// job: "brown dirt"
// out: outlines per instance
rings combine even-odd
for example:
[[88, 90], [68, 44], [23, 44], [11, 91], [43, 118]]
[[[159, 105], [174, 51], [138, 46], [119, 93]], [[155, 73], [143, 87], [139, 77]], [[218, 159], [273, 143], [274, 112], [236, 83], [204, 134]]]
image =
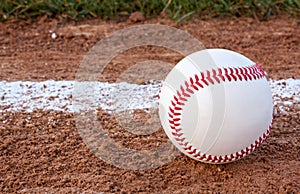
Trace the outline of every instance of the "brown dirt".
[[[179, 156], [174, 160], [158, 168], [141, 171], [137, 171], [121, 169], [107, 163], [98, 158], [86, 147], [76, 129], [73, 115], [60, 112], [36, 110], [32, 113], [16, 112], [0, 113], [0, 193], [94, 193], [98, 192], [117, 193], [136, 193], [140, 192], [149, 193], [300, 193], [300, 130], [300, 112], [292, 109], [288, 114], [275, 117], [273, 129], [268, 140], [252, 154], [243, 159], [232, 163], [220, 165], [209, 165], [195, 161], [183, 155]], [[57, 80], [74, 80], [77, 69], [84, 56], [93, 45], [102, 38], [117, 30], [133, 25], [132, 21], [120, 22], [106, 22], [97, 19], [77, 22], [65, 22], [53, 19], [43, 18], [35, 22], [20, 21], [0, 23], [0, 53], [1, 63], [0, 80], [28, 80], [39, 81], [52, 79]], [[180, 26], [170, 21], [163, 19], [146, 20], [142, 23], [157, 23], [171, 25], [187, 31], [201, 41], [208, 48], [225, 48], [240, 52], [258, 63], [268, 74], [270, 78], [276, 79], [293, 77], [300, 78], [300, 25], [295, 18], [281, 17], [262, 22], [247, 18], [225, 18], [206, 20], [194, 19]], [[114, 82], [121, 73], [133, 64], [144, 60], [159, 59], [174, 64], [183, 57], [167, 49], [151, 47], [147, 46], [129, 50], [114, 59], [105, 71], [102, 80]], [[117, 133], [115, 139], [124, 146], [134, 148], [142, 146], [150, 149], [167, 140], [162, 129], [154, 134], [147, 137], [138, 137], [119, 128], [112, 117], [105, 113], [99, 115], [99, 120], [111, 122], [106, 129]], [[50, 31], [55, 32], [58, 38], [52, 39]], [[136, 117], [144, 117], [138, 111]]]

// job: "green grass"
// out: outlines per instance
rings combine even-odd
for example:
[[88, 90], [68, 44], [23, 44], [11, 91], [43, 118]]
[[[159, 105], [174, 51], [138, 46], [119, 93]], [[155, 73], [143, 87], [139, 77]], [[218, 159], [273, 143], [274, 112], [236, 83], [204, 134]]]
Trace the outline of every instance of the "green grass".
[[123, 16], [127, 16], [134, 11], [140, 11], [147, 17], [154, 17], [162, 13], [179, 22], [196, 15], [203, 16], [215, 17], [227, 15], [238, 16], [248, 16], [260, 19], [267, 19], [272, 15], [276, 15], [286, 13], [298, 17], [300, 12], [300, 0], [235, 0], [231, 1], [227, 0], [146, 0], [121, 0], [117, 1], [109, 0], [0, 0], [0, 20], [19, 19], [24, 19], [33, 18], [45, 15], [52, 17], [61, 17], [75, 19], [95, 17], [99, 17], [113, 19]]

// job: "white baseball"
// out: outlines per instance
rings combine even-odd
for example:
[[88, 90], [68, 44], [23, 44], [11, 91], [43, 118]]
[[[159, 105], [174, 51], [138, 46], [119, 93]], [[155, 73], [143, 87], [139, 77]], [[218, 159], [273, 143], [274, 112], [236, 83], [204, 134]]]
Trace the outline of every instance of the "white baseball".
[[208, 163], [224, 163], [231, 162], [244, 157], [253, 151], [269, 136], [271, 126], [273, 106], [271, 90], [265, 77], [265, 73], [257, 64], [241, 54], [231, 51], [223, 49], [207, 49], [192, 54], [181, 60], [172, 70], [165, 79], [161, 88], [159, 103], [159, 114], [162, 125], [167, 135], [178, 149], [191, 158]]

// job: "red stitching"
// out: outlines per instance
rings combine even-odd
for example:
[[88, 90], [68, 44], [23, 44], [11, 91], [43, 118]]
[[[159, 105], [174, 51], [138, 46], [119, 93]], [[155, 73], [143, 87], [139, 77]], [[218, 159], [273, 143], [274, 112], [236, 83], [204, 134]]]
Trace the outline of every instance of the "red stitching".
[[198, 75], [195, 75], [195, 82], [199, 87], [203, 88], [204, 86], [198, 81], [200, 81]]
[[249, 71], [248, 68], [242, 68], [242, 70], [248, 78], [250, 80], [252, 80], [252, 78], [250, 74], [249, 75]]
[[176, 138], [174, 139], [178, 142], [182, 142], [181, 143], [186, 139], [184, 138]]
[[243, 80], [240, 70], [242, 68], [236, 68], [235, 71], [235, 73], [241, 82]]
[[220, 83], [220, 80], [217, 76], [217, 71], [214, 69], [212, 69], [213, 74], [213, 78], [218, 82], [216, 83]]
[[250, 80], [251, 80], [251, 76], [248, 75], [247, 70], [243, 68], [239, 68], [241, 74], [246, 81], [249, 79]]
[[255, 66], [252, 66], [247, 68], [250, 72], [249, 75], [251, 75], [255, 80], [259, 77], [257, 77], [257, 72], [256, 74], [254, 67], [255, 69]]
[[235, 80], [233, 81], [237, 81], [237, 77], [236, 76], [233, 68], [229, 67], [230, 72], [229, 76], [230, 76]]
[[230, 81], [238, 81], [258, 79], [264, 77], [265, 73], [257, 64], [251, 66], [245, 67], [234, 67], [224, 68], [212, 69], [211, 71], [201, 72], [191, 77], [186, 81], [184, 83], [176, 93], [171, 101], [171, 105], [168, 112], [169, 118], [169, 123], [172, 130], [171, 133], [174, 137], [178, 144], [189, 154], [201, 161], [216, 163], [228, 162], [236, 160], [241, 158], [249, 154], [255, 150], [260, 144], [268, 138], [271, 130], [271, 124], [266, 132], [261, 135], [254, 143], [238, 152], [228, 155], [221, 156], [217, 156], [207, 155], [202, 153], [187, 142], [180, 126], [182, 106], [184, 106], [184, 103], [194, 92], [199, 90], [199, 87], [203, 88], [211, 84], [216, 84], [221, 82], [221, 79], [223, 82]]
[[178, 137], [180, 137], [184, 134], [182, 133], [178, 133], [172, 132], [172, 135]]
[[190, 86], [188, 82], [186, 81], [185, 80], [186, 91], [190, 93], [191, 94], [193, 94], [194, 93], [192, 89], [190, 89]]
[[198, 87], [196, 86], [194, 81], [192, 77], [190, 79], [191, 86], [197, 91], [198, 91]]
[[179, 101], [179, 100], [175, 95], [174, 97], [175, 102], [176, 100], [176, 104], [180, 105], [184, 105], [184, 103]]
[[174, 113], [174, 111], [170, 106], [169, 109], [171, 112], [172, 113]]
[[208, 86], [209, 85], [205, 78], [207, 77], [204, 75], [204, 72], [199, 73], [201, 74], [201, 81], [207, 85]]
[[224, 68], [225, 73], [224, 74], [226, 78], [227, 78], [229, 82], [232, 80], [230, 75], [229, 74], [228, 69], [226, 68]]
[[218, 74], [219, 72], [218, 76], [223, 80], [224, 83], [225, 81], [225, 77], [223, 76], [222, 69], [220, 68], [218, 68]]
[[[186, 98], [182, 97], [181, 93], [178, 91], [177, 90], [177, 95], [179, 99], [179, 100], [186, 101], [187, 101]], [[174, 97], [175, 97], [175, 96], [174, 95]]]
[[186, 97], [190, 97], [190, 96], [186, 91], [182, 85], [180, 88], [180, 89], [182, 93], [183, 96]]
[[212, 84], [214, 84], [214, 83], [210, 74], [210, 71], [207, 70], [206, 74], [207, 73], [206, 79]]

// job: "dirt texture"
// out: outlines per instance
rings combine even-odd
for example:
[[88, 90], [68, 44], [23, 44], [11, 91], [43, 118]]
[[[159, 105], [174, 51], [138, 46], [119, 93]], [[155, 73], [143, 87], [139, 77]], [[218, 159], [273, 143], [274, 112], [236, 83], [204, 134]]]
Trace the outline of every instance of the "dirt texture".
[[[279, 114], [275, 116], [270, 137], [253, 153], [236, 162], [219, 165], [210, 165], [193, 160], [182, 154], [166, 164], [147, 170], [131, 170], [119, 168], [100, 159], [86, 146], [77, 129], [73, 113], [37, 110], [31, 113], [23, 112], [10, 112], [0, 113], [0, 193], [160, 193], [300, 193], [300, 107], [298, 103], [289, 110], [288, 114]], [[241, 53], [258, 63], [268, 74], [270, 79], [293, 78], [300, 79], [300, 24], [297, 18], [284, 17], [272, 18], [268, 21], [259, 21], [249, 18], [223, 18], [206, 20], [194, 19], [180, 25], [166, 19], [145, 20], [137, 16], [125, 21], [105, 21], [98, 19], [68, 22], [55, 19], [41, 18], [36, 21], [13, 21], [0, 23], [0, 80], [15, 81], [74, 80], [79, 66], [84, 57], [93, 46], [98, 41], [116, 31], [137, 24], [164, 24], [185, 30], [204, 44], [206, 48], [225, 48]], [[134, 64], [147, 60], [162, 60], [174, 65], [184, 56], [169, 49], [152, 46], [141, 46], [122, 53], [113, 59], [99, 78], [100, 81], [115, 82], [124, 71]], [[167, 141], [167, 137], [162, 129], [152, 134], [144, 136], [133, 134], [125, 130], [119, 125], [114, 116], [99, 110], [98, 118], [103, 124], [109, 136], [122, 146], [139, 150], [152, 149]], [[143, 122], [147, 116], [144, 111], [135, 110], [132, 114], [136, 120]]]

